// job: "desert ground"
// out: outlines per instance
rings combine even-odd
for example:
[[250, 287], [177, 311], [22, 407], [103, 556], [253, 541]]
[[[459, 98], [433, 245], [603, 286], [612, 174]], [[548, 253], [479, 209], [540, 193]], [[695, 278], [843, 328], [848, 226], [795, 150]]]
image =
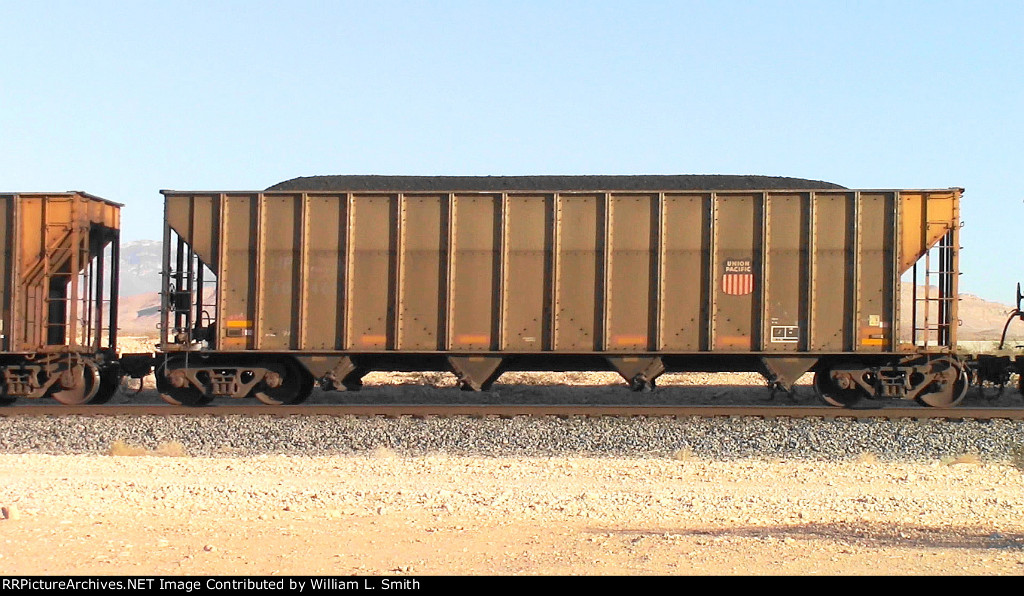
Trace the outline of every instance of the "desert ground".
[[376, 575], [399, 576], [460, 575], [811, 575], [1011, 575], [1024, 573], [1024, 474], [1014, 466], [971, 458], [931, 463], [882, 462], [869, 454], [848, 462], [762, 460], [710, 461], [683, 453], [667, 458], [401, 456], [385, 450], [358, 456], [191, 457], [170, 446], [144, 454], [120, 444], [106, 454], [69, 456], [28, 454], [0, 454], [0, 501], [9, 519], [0, 520], [0, 568], [5, 575]]

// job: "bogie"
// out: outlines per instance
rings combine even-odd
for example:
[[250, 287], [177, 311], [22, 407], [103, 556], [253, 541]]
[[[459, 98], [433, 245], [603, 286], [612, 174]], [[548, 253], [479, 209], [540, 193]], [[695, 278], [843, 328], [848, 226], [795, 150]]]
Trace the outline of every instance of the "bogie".
[[966, 396], [969, 379], [966, 365], [956, 357], [948, 355], [930, 355], [905, 358], [898, 362], [869, 365], [851, 362], [831, 364], [823, 363], [815, 373], [814, 385], [818, 394], [825, 403], [839, 407], [851, 407], [863, 398], [879, 399], [890, 398], [913, 400], [922, 405], [945, 408], [957, 406]]
[[305, 400], [311, 393], [314, 383], [313, 377], [291, 357], [284, 357], [257, 359], [242, 357], [199, 355], [168, 358], [157, 370], [157, 387], [165, 401], [173, 405], [200, 406], [208, 405], [217, 398], [253, 398], [269, 405], [296, 404]]

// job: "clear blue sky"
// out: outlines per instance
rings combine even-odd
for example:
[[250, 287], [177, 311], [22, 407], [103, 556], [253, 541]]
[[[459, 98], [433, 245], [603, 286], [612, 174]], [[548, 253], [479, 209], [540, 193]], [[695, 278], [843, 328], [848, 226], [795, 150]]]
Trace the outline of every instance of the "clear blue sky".
[[729, 173], [807, 177], [859, 188], [965, 188], [961, 290], [1005, 303], [1012, 300], [1015, 282], [1024, 277], [1024, 42], [1024, 2], [889, 2], [789, 1], [630, 2], [484, 1], [467, 2], [205, 1], [32, 2], [0, 0], [0, 191], [83, 190], [124, 203], [124, 239], [160, 239], [161, 189], [259, 189], [295, 176], [342, 173], [448, 175]]

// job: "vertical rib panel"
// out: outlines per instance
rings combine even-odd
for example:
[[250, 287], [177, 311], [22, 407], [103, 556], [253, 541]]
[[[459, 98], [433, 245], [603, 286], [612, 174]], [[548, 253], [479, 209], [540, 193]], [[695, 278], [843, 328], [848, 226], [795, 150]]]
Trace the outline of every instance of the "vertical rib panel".
[[453, 267], [452, 350], [484, 351], [497, 349], [495, 327], [498, 317], [496, 313], [498, 288], [500, 284], [497, 261], [499, 257], [499, 213], [501, 201], [500, 195], [465, 194], [455, 196], [454, 224], [456, 228]]
[[506, 256], [505, 276], [508, 296], [504, 303], [504, 336], [505, 348], [511, 351], [537, 352], [546, 348], [545, 338], [549, 336], [549, 318], [551, 294], [551, 276], [553, 200], [543, 195], [514, 195], [507, 204], [506, 229]]
[[556, 308], [555, 316], [557, 323], [555, 349], [562, 351], [583, 351], [588, 352], [599, 349], [601, 314], [598, 301], [602, 295], [603, 282], [600, 278], [603, 246], [602, 220], [603, 202], [599, 195], [589, 194], [563, 194], [561, 196], [561, 211], [559, 219], [558, 240], [559, 245]]
[[253, 349], [253, 334], [258, 332], [254, 324], [255, 315], [252, 297], [255, 291], [258, 262], [257, 247], [258, 198], [248, 195], [225, 194], [223, 198], [221, 223], [223, 232], [220, 238], [222, 245], [221, 274], [218, 279], [221, 290], [220, 314], [224, 322], [224, 336], [220, 344], [223, 349], [230, 350]]
[[661, 274], [661, 347], [667, 351], [696, 352], [705, 345], [708, 326], [708, 298], [711, 294], [706, 289], [706, 280], [709, 274], [712, 198], [707, 194], [673, 194], [665, 194], [662, 221], [663, 233]]
[[656, 265], [658, 216], [658, 195], [615, 195], [610, 202], [609, 251], [609, 289], [608, 328], [607, 349], [611, 351], [646, 351], [652, 349], [654, 338], [651, 332], [656, 315], [652, 308], [652, 294], [658, 290], [651, 282], [657, 275]]
[[267, 350], [288, 350], [297, 348], [298, 322], [304, 315], [300, 304], [301, 288], [301, 257], [304, 251], [302, 239], [302, 195], [269, 194], [260, 196], [260, 238], [257, 259], [259, 264], [258, 307], [260, 313], [257, 339], [259, 348]]
[[317, 196], [306, 196], [305, 230], [304, 285], [302, 318], [303, 322], [303, 349], [318, 350], [328, 350], [342, 347], [339, 343], [339, 338], [343, 337], [345, 290], [344, 284], [345, 230], [345, 196]]
[[401, 289], [402, 301], [399, 316], [399, 348], [409, 350], [441, 350], [440, 341], [443, 306], [443, 262], [445, 254], [443, 232], [443, 204], [446, 199], [444, 195], [406, 195], [404, 213], [406, 223], [403, 227], [402, 285]]
[[813, 343], [811, 350], [836, 352], [846, 350], [850, 316], [853, 280], [853, 271], [851, 267], [854, 228], [852, 195], [840, 192], [817, 192], [815, 206], [813, 269]]
[[714, 330], [712, 349], [723, 351], [750, 351], [753, 347], [753, 310], [756, 270], [755, 253], [760, 242], [760, 221], [755, 225], [759, 196], [748, 194], [719, 194], [716, 207], [714, 254], [714, 270], [711, 293], [714, 305], [712, 312]]
[[765, 225], [767, 256], [764, 266], [764, 305], [765, 313], [762, 334], [765, 350], [775, 352], [789, 352], [799, 350], [806, 330], [801, 309], [805, 296], [808, 273], [804, 264], [803, 255], [806, 251], [807, 228], [805, 198], [798, 194], [770, 194]]
[[347, 343], [353, 351], [369, 350], [373, 351], [386, 349], [389, 345], [393, 275], [392, 256], [394, 250], [396, 225], [393, 225], [393, 207], [397, 202], [397, 197], [386, 195], [361, 194], [352, 196], [352, 213], [350, 223], [351, 243], [349, 283], [347, 290], [350, 297], [348, 302], [350, 323], [347, 333]]

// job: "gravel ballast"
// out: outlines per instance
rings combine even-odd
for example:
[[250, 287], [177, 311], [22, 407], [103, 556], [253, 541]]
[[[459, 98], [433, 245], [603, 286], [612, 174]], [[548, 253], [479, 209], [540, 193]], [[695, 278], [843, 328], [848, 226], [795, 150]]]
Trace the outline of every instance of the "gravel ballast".
[[872, 454], [884, 460], [925, 462], [971, 454], [993, 462], [1012, 459], [1020, 445], [1024, 423], [1015, 421], [949, 421], [896, 419], [766, 419], [751, 417], [677, 419], [661, 417], [610, 418], [588, 417], [451, 418], [295, 416], [196, 416], [0, 417], [0, 451], [8, 453], [102, 454], [118, 441], [151, 450], [170, 443], [180, 443], [186, 453], [195, 456], [242, 456], [268, 454], [326, 455], [367, 453], [384, 448], [403, 455], [443, 454], [506, 457], [576, 455], [607, 457], [671, 457], [683, 453], [714, 459], [769, 457], [836, 461]]

